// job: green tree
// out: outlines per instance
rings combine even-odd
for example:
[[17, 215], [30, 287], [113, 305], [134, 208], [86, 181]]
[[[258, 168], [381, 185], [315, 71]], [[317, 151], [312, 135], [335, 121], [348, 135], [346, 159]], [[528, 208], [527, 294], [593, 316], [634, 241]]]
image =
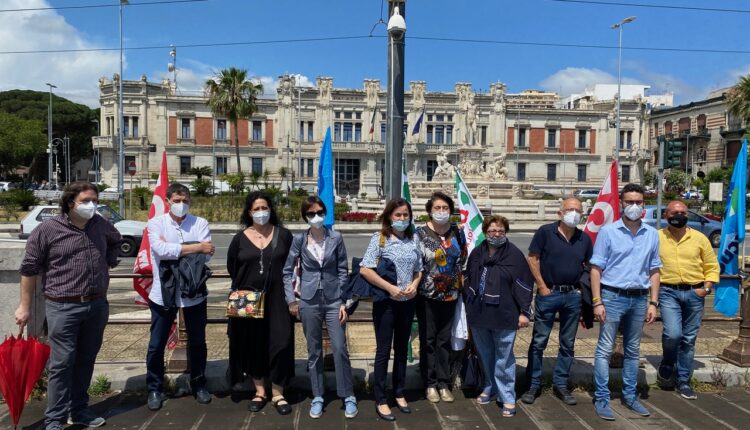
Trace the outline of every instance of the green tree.
[[728, 93], [727, 98], [727, 103], [729, 112], [738, 117], [742, 118], [746, 124], [750, 124], [750, 75], [740, 77], [738, 83], [733, 86]]
[[250, 179], [250, 183], [252, 188], [257, 190], [259, 181], [261, 174], [258, 172], [254, 171], [251, 174]]
[[210, 176], [212, 172], [212, 168], [208, 166], [203, 166], [201, 167], [194, 167], [190, 169], [189, 169], [188, 173], [191, 175], [195, 175], [196, 176], [198, 180], [200, 180], [205, 176]]
[[[278, 173], [281, 180], [280, 187], [283, 187], [285, 181], [287, 176], [288, 176], [288, 169], [285, 167], [281, 167], [280, 169], [279, 167]], [[287, 186], [288, 188], [288, 183]]]
[[44, 133], [44, 127], [39, 121], [27, 119], [23, 119], [15, 115], [0, 112], [0, 174], [7, 175], [19, 166], [24, 164], [29, 161], [38, 153], [43, 153], [47, 143], [47, 139]]
[[666, 183], [666, 190], [674, 192], [680, 192], [685, 186], [686, 181], [687, 177], [686, 173], [681, 170], [677, 169], [670, 169], [665, 177]]
[[213, 77], [205, 82], [204, 91], [208, 99], [209, 106], [214, 115], [224, 115], [232, 124], [238, 172], [242, 172], [240, 159], [238, 125], [238, 119], [249, 119], [257, 109], [256, 100], [258, 95], [264, 90], [260, 83], [256, 84], [247, 79], [247, 70], [230, 67], [219, 72]]

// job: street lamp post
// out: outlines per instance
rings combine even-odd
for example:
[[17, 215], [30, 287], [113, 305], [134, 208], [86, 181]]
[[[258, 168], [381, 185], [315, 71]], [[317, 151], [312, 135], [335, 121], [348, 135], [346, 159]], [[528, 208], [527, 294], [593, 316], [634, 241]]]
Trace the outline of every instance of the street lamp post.
[[55, 85], [48, 83], [45, 84], [49, 87], [49, 97], [48, 120], [48, 147], [47, 151], [48, 155], [48, 183], [51, 183], [52, 179], [53, 167], [53, 163], [52, 156], [53, 158], [52, 147], [52, 133], [53, 129], [52, 122], [52, 89], [57, 88]]
[[393, 12], [388, 23], [388, 90], [387, 113], [387, 132], [385, 174], [386, 198], [391, 199], [401, 197], [402, 158], [404, 134], [403, 130], [404, 108], [404, 56], [406, 23], [397, 6], [393, 6]]
[[619, 172], [619, 153], [621, 142], [620, 134], [621, 122], [621, 74], [622, 52], [622, 37], [623, 27], [625, 24], [633, 22], [636, 18], [635, 16], [631, 16], [624, 19], [620, 22], [612, 25], [610, 29], [615, 29], [619, 30], [618, 57], [618, 84], [616, 106], [616, 135], [614, 153], [614, 160], [616, 161], [618, 170]]
[[303, 169], [301, 157], [302, 150], [302, 146], [301, 142], [304, 136], [302, 132], [303, 128], [301, 116], [301, 94], [308, 89], [301, 87], [296, 87], [298, 95], [297, 119], [299, 130], [297, 150], [297, 167], [298, 171], [297, 182], [297, 188], [303, 188], [301, 183], [303, 174]]
[[124, 141], [123, 126], [124, 122], [123, 103], [123, 13], [123, 6], [129, 4], [128, 0], [120, 0], [119, 5], [119, 41], [120, 45], [119, 52], [119, 68], [120, 72], [119, 76], [118, 107], [118, 167], [117, 171], [118, 179], [118, 206], [120, 214], [126, 218], [125, 209], [124, 182]]

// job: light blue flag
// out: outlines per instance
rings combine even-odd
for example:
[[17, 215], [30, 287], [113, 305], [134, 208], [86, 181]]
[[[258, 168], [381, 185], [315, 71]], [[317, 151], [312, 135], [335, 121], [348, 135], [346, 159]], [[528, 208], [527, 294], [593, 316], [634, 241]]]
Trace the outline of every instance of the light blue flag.
[[325, 139], [321, 148], [318, 170], [318, 195], [326, 206], [326, 213], [324, 225], [330, 228], [334, 223], [334, 209], [335, 205], [334, 198], [333, 154], [332, 152], [331, 131], [329, 126], [326, 132]]
[[[745, 138], [737, 158], [729, 185], [729, 189], [723, 221], [722, 234], [719, 248], [718, 257], [722, 275], [736, 275], [739, 271], [739, 256], [745, 236], [745, 206], [747, 174], [747, 138]], [[740, 281], [736, 279], [722, 279], [716, 288], [716, 294], [714, 304], [714, 309], [726, 316], [735, 316], [739, 308], [739, 293]]]

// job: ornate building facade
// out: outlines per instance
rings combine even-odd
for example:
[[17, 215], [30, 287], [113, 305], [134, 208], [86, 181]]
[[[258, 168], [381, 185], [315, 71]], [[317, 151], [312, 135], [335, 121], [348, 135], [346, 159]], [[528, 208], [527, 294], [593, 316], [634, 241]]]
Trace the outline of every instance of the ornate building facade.
[[[504, 83], [492, 83], [488, 92], [476, 92], [470, 83], [456, 83], [452, 92], [430, 92], [424, 81], [411, 81], [405, 96], [405, 160], [411, 181], [431, 181], [436, 173], [441, 176], [446, 162], [491, 181], [509, 180], [532, 183], [539, 189], [555, 193], [600, 187], [614, 154], [615, 134], [615, 100], [594, 100], [569, 109], [559, 108], [557, 94], [534, 91], [509, 94]], [[316, 184], [320, 145], [329, 126], [332, 133], [337, 193], [342, 196], [376, 195], [382, 191], [386, 129], [386, 94], [378, 80], [365, 80], [361, 89], [335, 88], [332, 77], [317, 77], [316, 87], [297, 87], [292, 76], [280, 76], [275, 97], [258, 99], [258, 110], [251, 119], [238, 121], [241, 166], [246, 175], [256, 172], [278, 185], [287, 171], [286, 181], [313, 190]], [[176, 180], [187, 183], [196, 178], [189, 173], [191, 167], [209, 166], [218, 174], [237, 172], [233, 142], [235, 131], [226, 119], [212, 115], [203, 96], [177, 94], [171, 82], [150, 83], [143, 76], [140, 81], [125, 81], [123, 103], [126, 165], [134, 161], [137, 171], [135, 178], [145, 185], [159, 169], [162, 151], [167, 153], [169, 174]], [[620, 159], [622, 182], [639, 181], [651, 161], [644, 99], [622, 100]], [[102, 180], [110, 185], [117, 182], [116, 160], [118, 119], [117, 102], [118, 77], [100, 79], [102, 136], [93, 137], [93, 146], [98, 155]], [[415, 132], [415, 126], [421, 116], [421, 125]]]

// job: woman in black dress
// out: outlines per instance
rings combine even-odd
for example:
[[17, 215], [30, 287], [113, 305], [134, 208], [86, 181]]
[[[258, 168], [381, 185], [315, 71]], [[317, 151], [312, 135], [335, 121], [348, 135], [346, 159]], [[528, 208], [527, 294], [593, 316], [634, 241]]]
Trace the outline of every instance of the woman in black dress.
[[248, 408], [253, 412], [259, 412], [268, 400], [267, 383], [271, 382], [272, 402], [280, 414], [285, 415], [292, 411], [282, 392], [294, 375], [294, 322], [288, 311], [284, 295], [282, 271], [293, 239], [290, 231], [282, 227], [269, 196], [262, 192], [252, 192], [247, 197], [241, 220], [246, 229], [234, 236], [228, 250], [227, 268], [232, 280], [231, 290], [266, 290], [264, 315], [263, 319], [245, 318], [230, 318], [228, 323], [230, 376], [232, 385], [243, 381], [246, 376], [251, 377], [256, 390]]

